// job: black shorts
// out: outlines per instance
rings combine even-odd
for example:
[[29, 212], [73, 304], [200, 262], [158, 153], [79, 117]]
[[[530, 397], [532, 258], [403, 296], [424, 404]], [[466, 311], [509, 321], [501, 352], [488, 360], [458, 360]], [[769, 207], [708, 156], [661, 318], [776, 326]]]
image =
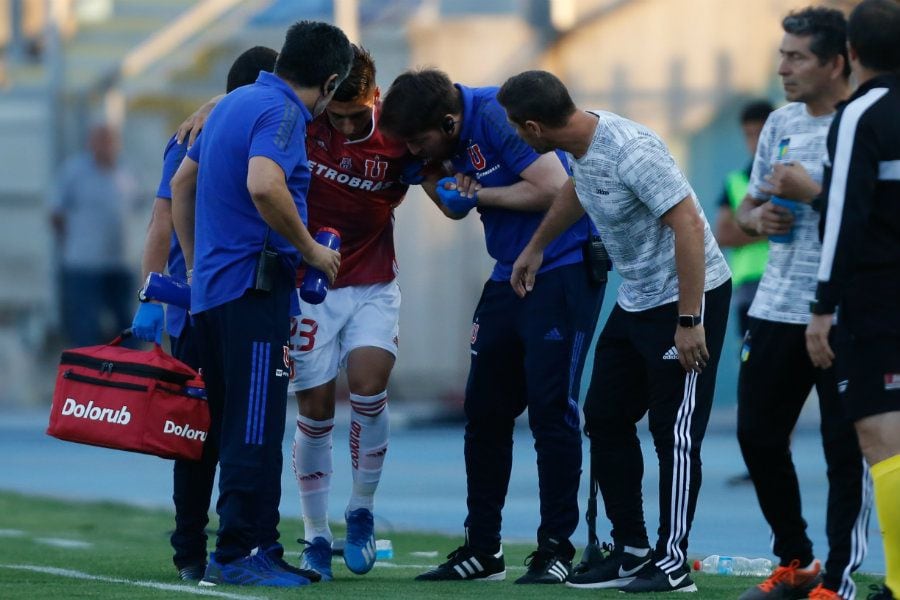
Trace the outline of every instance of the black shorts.
[[854, 421], [870, 416], [900, 410], [900, 338], [896, 337], [877, 338], [871, 339], [847, 338], [839, 339], [835, 349], [838, 384], [839, 391], [849, 417]]

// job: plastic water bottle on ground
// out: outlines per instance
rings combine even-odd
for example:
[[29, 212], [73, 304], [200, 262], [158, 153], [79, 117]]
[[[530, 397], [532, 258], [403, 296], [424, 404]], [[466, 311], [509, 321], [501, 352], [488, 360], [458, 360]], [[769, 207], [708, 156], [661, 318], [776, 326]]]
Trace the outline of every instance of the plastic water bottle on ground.
[[381, 539], [376, 539], [376, 556], [377, 560], [392, 560], [394, 556], [391, 540]]
[[757, 558], [753, 559], [742, 557], [711, 555], [703, 559], [694, 561], [694, 570], [712, 574], [764, 577], [770, 575], [772, 570], [772, 562], [766, 558]]

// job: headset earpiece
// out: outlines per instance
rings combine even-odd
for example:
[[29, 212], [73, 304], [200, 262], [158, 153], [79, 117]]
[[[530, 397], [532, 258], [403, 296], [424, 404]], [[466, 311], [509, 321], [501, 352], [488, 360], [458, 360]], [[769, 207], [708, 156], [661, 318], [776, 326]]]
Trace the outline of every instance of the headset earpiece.
[[456, 124], [456, 121], [450, 116], [446, 116], [443, 120], [441, 126], [443, 131], [448, 135], [452, 135]]

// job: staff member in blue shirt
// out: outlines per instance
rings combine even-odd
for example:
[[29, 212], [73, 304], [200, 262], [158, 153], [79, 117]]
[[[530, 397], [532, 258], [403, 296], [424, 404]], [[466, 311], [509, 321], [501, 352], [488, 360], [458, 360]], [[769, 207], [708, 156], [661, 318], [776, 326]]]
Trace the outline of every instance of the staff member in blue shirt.
[[464, 404], [466, 417], [465, 450], [468, 495], [467, 540], [444, 564], [419, 576], [418, 580], [505, 579], [505, 565], [500, 544], [501, 513], [511, 473], [513, 420], [527, 408], [537, 454], [541, 515], [537, 550], [530, 558], [528, 571], [516, 583], [562, 583], [568, 576], [575, 551], [569, 539], [579, 520], [577, 497], [582, 458], [577, 399], [581, 368], [602, 297], [603, 285], [591, 281], [583, 262], [583, 250], [593, 231], [587, 219], [583, 217], [548, 247], [539, 278], [546, 283], [538, 293], [520, 300], [507, 283], [515, 259], [541, 221], [556, 192], [569, 177], [559, 154], [538, 154], [516, 135], [496, 99], [497, 87], [472, 88], [454, 83], [438, 69], [402, 73], [392, 84], [383, 102], [379, 126], [387, 133], [404, 140], [413, 154], [448, 170], [444, 179], [433, 177], [422, 185], [448, 218], [462, 219], [475, 207], [483, 221], [488, 252], [497, 261], [474, 314], [471, 347], [471, 363]]
[[[207, 565], [207, 536], [205, 530], [218, 459], [218, 431], [213, 429], [208, 432], [201, 461], [175, 459], [173, 500], [175, 507], [175, 528], [170, 539], [174, 552], [173, 561], [182, 580], [201, 580]], [[145, 242], [142, 260], [142, 280], [146, 280], [149, 273], [166, 271], [176, 281], [186, 281], [186, 272], [182, 250], [173, 228], [170, 181], [187, 153], [188, 146], [177, 141], [174, 134], [168, 142], [164, 151], [162, 173]], [[163, 306], [157, 301], [141, 301], [133, 319], [132, 328], [135, 337], [148, 342], [160, 342], [164, 322], [169, 336], [172, 355], [197, 369], [200, 365], [193, 329], [185, 309], [169, 304], [163, 313]], [[271, 48], [256, 46], [242, 53], [233, 63], [228, 73], [226, 93], [245, 85], [253, 84], [261, 71], [272, 72], [278, 53]], [[276, 544], [262, 550], [270, 559], [284, 566], [282, 545]], [[309, 579], [318, 580], [313, 571], [303, 571]], [[213, 421], [220, 421], [217, 414]]]
[[291, 368], [288, 351], [289, 326], [296, 268], [302, 258], [334, 279], [339, 265], [339, 254], [316, 243], [306, 228], [306, 197], [310, 176], [305, 147], [306, 124], [326, 107], [340, 81], [347, 75], [354, 54], [342, 30], [325, 23], [302, 21], [290, 27], [272, 74], [261, 72], [255, 84], [239, 88], [220, 101], [172, 181], [174, 223], [192, 282], [191, 308], [210, 406], [219, 408], [221, 416], [219, 501], [217, 506], [220, 522], [216, 546], [200, 585], [237, 584], [294, 587], [309, 583], [308, 579], [277, 566], [258, 551], [276, 543], [277, 528], [287, 387]]

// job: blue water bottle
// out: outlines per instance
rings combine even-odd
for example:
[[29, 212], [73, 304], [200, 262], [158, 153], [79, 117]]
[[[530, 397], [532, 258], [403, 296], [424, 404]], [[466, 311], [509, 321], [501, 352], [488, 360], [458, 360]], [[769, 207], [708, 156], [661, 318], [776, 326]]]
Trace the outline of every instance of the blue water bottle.
[[[303, 301], [312, 304], [319, 304], [324, 301], [329, 285], [329, 278], [321, 271], [311, 266], [307, 265], [306, 271], [300, 289], [300, 296]], [[314, 238], [316, 242], [336, 251], [340, 249], [340, 235], [338, 231], [332, 228], [327, 227], [323, 227], [316, 233]]]
[[177, 280], [167, 275], [156, 272], [151, 272], [148, 276], [144, 286], [141, 292], [141, 297], [147, 300], [153, 300], [182, 308], [186, 310], [190, 309], [191, 289], [187, 283]]
[[775, 196], [772, 196], [770, 200], [773, 204], [787, 209], [791, 211], [795, 219], [795, 223], [787, 233], [783, 234], [769, 236], [769, 241], [777, 243], [790, 243], [793, 241], [794, 233], [794, 228], [800, 212], [801, 203]]

